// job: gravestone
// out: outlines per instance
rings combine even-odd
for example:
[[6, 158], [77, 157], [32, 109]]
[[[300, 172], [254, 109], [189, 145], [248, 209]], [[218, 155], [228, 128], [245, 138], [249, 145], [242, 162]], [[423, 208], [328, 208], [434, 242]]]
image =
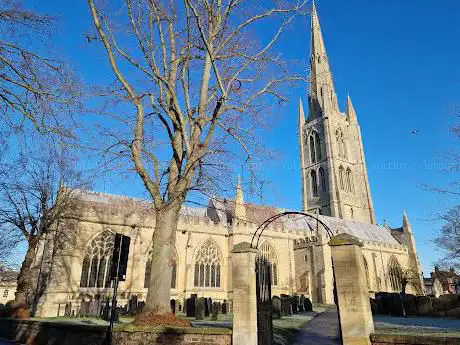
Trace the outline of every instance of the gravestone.
[[170, 301], [170, 307], [171, 311], [175, 316], [176, 310], [176, 300], [172, 299]]
[[216, 321], [218, 317], [219, 309], [219, 303], [215, 302], [213, 302], [212, 307], [212, 320]]
[[281, 295], [281, 315], [284, 316], [292, 315], [292, 306], [288, 295], [282, 294]]
[[210, 307], [209, 300], [211, 299], [205, 298], [204, 301], [204, 317], [209, 317], [211, 311], [212, 305]]
[[386, 292], [380, 292], [375, 294], [375, 299], [377, 306], [377, 313], [382, 314], [389, 314], [388, 301], [388, 293]]
[[105, 305], [103, 306], [102, 317], [103, 320], [109, 321], [110, 314], [110, 310], [109, 299], [108, 297], [105, 302]]
[[273, 318], [280, 318], [282, 313], [281, 312], [281, 299], [277, 296], [273, 296], [272, 299], [272, 310]]
[[228, 310], [228, 305], [225, 299], [224, 302], [222, 304], [222, 313], [223, 315], [227, 314]]
[[302, 293], [299, 299], [299, 312], [303, 312], [305, 311], [304, 307], [305, 297]]
[[402, 297], [404, 308], [407, 316], [415, 316], [417, 315], [417, 311], [416, 298], [414, 295], [410, 294], [404, 294]]
[[203, 320], [204, 318], [205, 300], [205, 298], [201, 297], [199, 298], [197, 298], [195, 302], [195, 316], [196, 320]]
[[129, 308], [128, 313], [128, 314], [132, 316], [136, 314], [137, 312], [138, 306], [138, 302], [137, 295], [132, 295], [128, 303]]
[[299, 301], [299, 297], [295, 295], [294, 296], [290, 296], [290, 302], [292, 306], [292, 311], [295, 315], [296, 314], [300, 311], [298, 309]]
[[72, 308], [71, 302], [70, 302], [66, 304], [64, 314], [65, 317], [69, 317], [71, 316]]
[[432, 299], [433, 311], [433, 315], [436, 316], [444, 316], [446, 315], [445, 311], [444, 306], [440, 298], [434, 298]]
[[432, 300], [430, 297], [426, 296], [417, 296], [416, 299], [417, 312], [418, 316], [432, 316], [433, 314], [433, 309]]
[[389, 293], [387, 297], [389, 313], [393, 316], [403, 316], [403, 311], [402, 298], [399, 293]]
[[80, 309], [80, 317], [87, 317], [89, 313], [89, 303], [91, 302], [82, 301]]
[[313, 309], [312, 303], [309, 298], [305, 298], [304, 305], [304, 310], [307, 311], [312, 311]]
[[194, 297], [192, 297], [186, 300], [186, 316], [189, 317], [195, 317], [196, 313], [195, 308], [196, 310], [196, 300], [198, 300]]
[[94, 300], [93, 299], [90, 303], [89, 301], [88, 310], [88, 316], [93, 317], [97, 317], [99, 316], [98, 313], [99, 312], [98, 307], [98, 301]]
[[139, 302], [138, 301], [137, 313], [138, 313], [142, 312], [145, 306], [145, 302], [143, 301]]

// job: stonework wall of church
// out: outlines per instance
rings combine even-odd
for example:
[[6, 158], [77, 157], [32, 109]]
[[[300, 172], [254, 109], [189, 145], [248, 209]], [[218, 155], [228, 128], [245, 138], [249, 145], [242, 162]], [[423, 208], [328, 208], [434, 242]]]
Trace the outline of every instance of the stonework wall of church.
[[[84, 257], [88, 247], [93, 239], [106, 231], [123, 234], [131, 238], [126, 280], [119, 284], [120, 303], [125, 304], [131, 295], [137, 295], [141, 300], [146, 298], [147, 290], [144, 286], [145, 271], [151, 248], [154, 229], [154, 218], [148, 213], [137, 215], [133, 213], [126, 214], [118, 210], [111, 210], [105, 214], [99, 210], [85, 211], [81, 214], [62, 223], [58, 231], [71, 233], [74, 239], [58, 252], [53, 261], [61, 263], [58, 270], [57, 263], [53, 270], [49, 285], [39, 310], [40, 316], [57, 316], [58, 304], [64, 305], [71, 300], [74, 308], [78, 308], [79, 302], [82, 298], [92, 298], [96, 295], [110, 295], [112, 288], [80, 287]], [[182, 300], [193, 294], [200, 296], [210, 297], [214, 300], [232, 300], [231, 253], [234, 244], [245, 241], [250, 242], [256, 227], [251, 225], [237, 225], [225, 226], [200, 217], [181, 217], [176, 234], [176, 285], [171, 290], [171, 298]], [[294, 241], [299, 235], [268, 228], [260, 239], [260, 246], [264, 243], [269, 243], [276, 259], [276, 284], [272, 289], [272, 294], [291, 293], [295, 292], [295, 265], [293, 245]], [[218, 249], [220, 261], [220, 287], [203, 287], [195, 286], [195, 262], [197, 254], [202, 245], [210, 240]]]

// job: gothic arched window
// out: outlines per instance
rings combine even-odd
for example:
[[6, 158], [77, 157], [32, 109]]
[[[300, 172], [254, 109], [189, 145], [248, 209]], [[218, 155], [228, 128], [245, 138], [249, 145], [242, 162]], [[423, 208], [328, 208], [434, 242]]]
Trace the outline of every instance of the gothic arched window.
[[391, 287], [393, 291], [399, 291], [401, 290], [401, 286], [402, 270], [400, 265], [398, 261], [395, 256], [391, 255], [388, 266], [389, 268], [389, 278]]
[[220, 287], [221, 257], [220, 251], [215, 243], [211, 240], [207, 240], [198, 250], [195, 258], [194, 283], [194, 287]]
[[262, 257], [270, 262], [271, 266], [271, 275], [272, 285], [276, 286], [277, 284], [278, 286], [278, 272], [277, 270], [278, 266], [277, 257], [274, 249], [269, 242], [265, 241], [260, 247], [260, 253], [261, 257]]
[[80, 287], [94, 287], [105, 288], [110, 287], [110, 268], [115, 236], [111, 231], [104, 231], [93, 239], [87, 246], [83, 260], [81, 277], [80, 282]]
[[[177, 276], [177, 263], [178, 259], [177, 252], [178, 251], [174, 250], [174, 255], [172, 264], [171, 283], [171, 288], [174, 289], [176, 288]], [[144, 278], [144, 288], [148, 288], [150, 283], [151, 269], [152, 261], [151, 256], [152, 258], [152, 253], [150, 250], [148, 261], [147, 259]]]
[[346, 188], [348, 192], [354, 192], [354, 188], [353, 181], [352, 173], [350, 168], [347, 168], [346, 175]]
[[368, 264], [366, 258], [363, 256], [364, 265], [366, 277], [367, 285], [369, 291], [370, 289], [370, 280], [368, 268]]
[[315, 163], [316, 161], [316, 153], [314, 140], [313, 136], [310, 136], [309, 140], [310, 152], [311, 163]]
[[344, 169], [341, 165], [339, 168], [339, 177], [340, 189], [344, 190]]
[[317, 197], [318, 195], [318, 188], [317, 175], [315, 170], [312, 170], [310, 174], [311, 178], [311, 183], [312, 195], [313, 197]]
[[323, 168], [321, 166], [319, 169], [319, 176], [321, 188], [322, 193], [327, 191], [326, 182], [325, 173]]
[[315, 148], [315, 152], [317, 161], [321, 160], [322, 156], [321, 153], [321, 149], [320, 138], [318, 132], [315, 131], [313, 135], [314, 135]]

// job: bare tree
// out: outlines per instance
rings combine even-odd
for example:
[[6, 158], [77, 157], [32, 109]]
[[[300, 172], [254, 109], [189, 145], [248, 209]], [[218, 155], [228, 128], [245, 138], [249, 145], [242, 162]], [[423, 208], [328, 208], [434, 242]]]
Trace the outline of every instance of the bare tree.
[[14, 234], [21, 237], [27, 243], [27, 250], [20, 269], [15, 300], [16, 305], [25, 305], [32, 308], [36, 300], [34, 294], [38, 277], [34, 272], [33, 265], [37, 250], [38, 243], [53, 230], [58, 222], [66, 213], [74, 208], [78, 201], [77, 192], [71, 188], [63, 188], [63, 184], [69, 186], [81, 185], [81, 176], [74, 168], [75, 162], [65, 150], [56, 149], [52, 146], [43, 145], [34, 151], [22, 152], [14, 163], [2, 165], [0, 172], [0, 232]]
[[440, 265], [447, 267], [452, 267], [460, 270], [460, 205], [456, 205], [445, 214], [439, 217], [443, 224], [440, 231], [435, 239], [435, 243], [445, 254], [441, 260]]
[[421, 283], [420, 273], [409, 268], [402, 268], [398, 277], [401, 288], [401, 292], [404, 294], [406, 293], [407, 287], [412, 287], [414, 291], [418, 294], [423, 294], [423, 289]]
[[105, 3], [87, 0], [99, 41], [102, 45], [116, 81], [107, 94], [114, 97], [118, 113], [111, 118], [119, 123], [115, 130], [103, 133], [106, 140], [110, 140], [110, 145], [104, 152], [105, 156], [115, 160], [128, 157], [152, 199], [156, 217], [156, 223], [153, 238], [152, 270], [146, 304], [146, 310], [161, 313], [169, 312], [169, 294], [176, 231], [180, 207], [191, 190], [203, 191], [227, 178], [222, 172], [237, 165], [239, 159], [251, 168], [258, 150], [256, 133], [264, 123], [268, 112], [286, 101], [286, 93], [293, 82], [304, 80], [303, 75], [294, 73], [292, 61], [284, 61], [275, 48], [283, 34], [294, 20], [304, 13], [307, 0], [282, 3], [238, 0], [215, 1], [191, 0], [176, 1], [150, 0], [129, 0]]
[[49, 40], [56, 27], [55, 18], [25, 9], [20, 0], [0, 0], [0, 120], [3, 128], [2, 135], [16, 132], [31, 124], [42, 133], [50, 132], [69, 137], [73, 135], [66, 125], [72, 117], [72, 110], [77, 103], [80, 93], [76, 80], [67, 63], [55, 57], [56, 53], [44, 48]]

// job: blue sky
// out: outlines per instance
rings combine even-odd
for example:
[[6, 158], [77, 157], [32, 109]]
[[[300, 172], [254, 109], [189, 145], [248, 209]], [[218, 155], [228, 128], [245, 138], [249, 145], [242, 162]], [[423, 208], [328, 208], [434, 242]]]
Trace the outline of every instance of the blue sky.
[[[443, 0], [436, 2], [426, 0], [348, 1], [318, 0], [317, 7], [341, 108], [345, 109], [346, 93], [350, 93], [361, 127], [373, 200], [378, 223], [386, 221], [393, 226], [400, 226], [404, 208], [412, 224], [425, 275], [430, 271], [433, 262], [439, 255], [431, 241], [440, 225], [432, 220], [435, 215], [458, 203], [458, 199], [425, 191], [419, 185], [445, 185], [459, 176], [444, 173], [438, 158], [442, 152], [458, 149], [458, 142], [447, 131], [460, 113], [460, 24], [458, 17], [460, 2], [456, 0]], [[277, 152], [280, 158], [265, 169], [263, 177], [271, 181], [264, 189], [264, 203], [282, 207], [299, 209], [301, 202], [297, 136], [297, 107], [299, 98], [306, 99], [307, 87], [302, 85], [292, 90], [288, 104], [279, 110], [271, 129], [264, 134], [265, 146]], [[94, 53], [94, 46], [88, 45], [82, 33], [92, 30], [86, 1], [53, 1], [26, 1], [27, 5], [59, 17], [59, 23], [53, 43], [62, 54], [66, 55], [85, 81], [89, 83], [107, 79], [109, 71], [105, 58]], [[309, 50], [309, 19], [299, 20], [284, 38], [282, 46], [284, 56], [302, 61], [307, 66]], [[139, 196], [145, 194], [136, 176], [122, 179], [117, 176], [107, 176], [95, 182], [95, 189], [102, 192]], [[415, 129], [419, 130], [418, 136], [410, 133]]]

